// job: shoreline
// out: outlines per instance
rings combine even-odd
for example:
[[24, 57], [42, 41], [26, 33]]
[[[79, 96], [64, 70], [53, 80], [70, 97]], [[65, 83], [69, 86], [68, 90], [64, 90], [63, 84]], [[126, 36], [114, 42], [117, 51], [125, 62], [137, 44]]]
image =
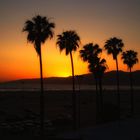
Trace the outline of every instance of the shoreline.
[[[36, 92], [40, 91], [40, 88], [39, 87], [35, 88], [29, 88], [31, 87], [27, 88], [23, 88], [11, 87], [0, 87], [0, 92], [13, 92], [11, 91], [18, 92], [31, 92], [35, 91]], [[62, 89], [61, 87], [52, 88], [52, 87], [50, 88], [44, 88], [44, 92], [45, 92], [49, 91], [48, 92], [52, 91], [57, 92], [62, 91], [66, 91], [66, 92], [68, 91], [72, 91], [72, 88], [69, 87], [69, 88]], [[77, 86], [75, 90], [76, 91], [93, 91], [97, 90], [95, 88], [95, 86], [87, 85], [87, 87], [81, 87], [80, 90]], [[105, 90], [109, 91], [113, 91], [117, 90], [117, 87], [113, 85], [114, 86], [103, 86], [103, 91]], [[130, 90], [130, 86], [120, 86], [120, 91], [128, 91]], [[132, 88], [136, 91], [140, 91], [140, 86], [135, 86]]]

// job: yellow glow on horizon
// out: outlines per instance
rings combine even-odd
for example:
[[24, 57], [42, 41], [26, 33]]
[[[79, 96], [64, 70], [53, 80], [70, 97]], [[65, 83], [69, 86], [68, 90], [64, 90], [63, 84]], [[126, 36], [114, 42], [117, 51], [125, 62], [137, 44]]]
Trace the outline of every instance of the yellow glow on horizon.
[[63, 72], [59, 72], [57, 75], [57, 77], [67, 77], [71, 76], [71, 73], [65, 72], [61, 71]]

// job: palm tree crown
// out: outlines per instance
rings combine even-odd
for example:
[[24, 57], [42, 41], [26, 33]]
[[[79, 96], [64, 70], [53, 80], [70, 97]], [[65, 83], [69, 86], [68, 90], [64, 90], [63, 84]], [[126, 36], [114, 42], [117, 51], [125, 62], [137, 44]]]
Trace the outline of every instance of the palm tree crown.
[[116, 59], [118, 54], [121, 52], [122, 52], [122, 47], [123, 49], [124, 45], [121, 39], [119, 39], [115, 37], [111, 38], [105, 42], [105, 46], [104, 44], [105, 49], [105, 51], [106, 49], [108, 54], [112, 54], [113, 55], [113, 59]]
[[80, 40], [80, 38], [75, 31], [73, 31], [69, 30], [71, 31], [66, 31], [62, 33], [62, 34], [57, 36], [58, 38], [57, 39], [57, 43], [55, 43], [59, 46], [60, 50], [61, 51], [65, 50], [67, 56], [70, 52], [75, 51], [76, 51], [79, 46]]
[[28, 41], [34, 44], [35, 49], [38, 55], [39, 54], [40, 54], [40, 46], [42, 43], [46, 43], [44, 42], [49, 38], [51, 39], [53, 36], [54, 32], [53, 31], [54, 26], [55, 28], [55, 24], [49, 21], [50, 20], [46, 17], [43, 17], [39, 15], [36, 16], [31, 19], [33, 20], [28, 20], [26, 21], [24, 26], [23, 31], [28, 33], [27, 38]]
[[108, 67], [106, 63], [106, 61], [107, 60], [103, 59], [96, 57], [96, 59], [93, 59], [94, 62], [91, 61], [89, 64], [88, 69], [89, 67], [89, 71], [93, 73], [95, 77], [100, 79], [101, 77], [102, 79], [103, 75], [107, 69]]
[[83, 50], [80, 50], [80, 56], [83, 60], [84, 61], [88, 61], [89, 63], [89, 61], [97, 56], [98, 56], [98, 53], [99, 55], [102, 51], [102, 49], [98, 47], [100, 46], [97, 44], [93, 45], [93, 43], [88, 43], [90, 44], [87, 44], [83, 46]]
[[129, 67], [127, 68], [131, 68], [135, 65], [134, 64], [138, 63], [137, 53], [138, 55], [138, 53], [132, 50], [128, 50], [128, 51], [122, 53], [122, 55], [123, 63], [127, 65]]

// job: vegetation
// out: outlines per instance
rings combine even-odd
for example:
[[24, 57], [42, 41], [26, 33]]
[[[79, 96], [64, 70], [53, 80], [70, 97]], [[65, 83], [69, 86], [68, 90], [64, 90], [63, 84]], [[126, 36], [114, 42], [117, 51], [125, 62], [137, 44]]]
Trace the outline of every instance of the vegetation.
[[[89, 44], [84, 45], [82, 50], [80, 50], [80, 56], [84, 62], [93, 63], [94, 61], [102, 51], [102, 49], [98, 47], [100, 46], [97, 44], [93, 45], [93, 43], [89, 43]], [[97, 79], [95, 73], [94, 75], [96, 86], [96, 94], [98, 94], [98, 84]]]
[[130, 82], [131, 96], [131, 116], [133, 116], [134, 110], [134, 104], [133, 99], [134, 101], [133, 92], [133, 85], [132, 70], [133, 66], [137, 63], [138, 63], [137, 53], [138, 55], [138, 53], [132, 50], [128, 50], [128, 51], [122, 53], [122, 55], [123, 63], [126, 64], [130, 72]]
[[[101, 59], [99, 56], [100, 53], [101, 55], [102, 49], [98, 47], [100, 46], [96, 44], [94, 45], [91, 43], [88, 44], [86, 44], [83, 48], [83, 50], [80, 50], [80, 55], [83, 60], [83, 61], [88, 62], [88, 67], [90, 72], [93, 73], [94, 79], [95, 77], [96, 89], [96, 105], [97, 115], [96, 117], [98, 118], [100, 113], [100, 117], [102, 116], [103, 108], [103, 103], [102, 86], [102, 79], [103, 75], [107, 68], [106, 60], [105, 59]], [[97, 94], [100, 93], [100, 95]], [[99, 93], [98, 91], [99, 88]]]
[[[90, 72], [92, 72], [95, 78], [96, 79], [99, 86], [99, 94], [100, 92], [99, 97], [97, 94], [98, 99], [97, 97], [99, 103], [97, 104], [101, 107], [99, 107], [99, 112], [101, 119], [103, 116], [103, 100], [102, 85], [102, 79], [105, 72], [108, 67], [107, 66], [106, 61], [107, 60], [103, 59], [97, 57], [94, 61], [94, 58], [93, 61], [90, 62], [88, 67]], [[98, 95], [98, 92], [97, 93]]]
[[66, 54], [66, 55], [70, 55], [71, 63], [72, 73], [73, 89], [72, 99], [73, 105], [73, 127], [75, 130], [77, 126], [75, 125], [77, 125], [76, 122], [76, 101], [75, 86], [74, 71], [73, 57], [72, 52], [77, 50], [78, 47], [79, 49], [80, 38], [76, 32], [74, 31], [69, 30], [71, 31], [66, 31], [62, 33], [63, 34], [56, 36], [58, 37], [57, 39], [57, 43], [56, 43], [58, 46], [60, 50], [61, 51], [65, 50]]
[[118, 100], [117, 98], [118, 102], [118, 108], [119, 118], [120, 116], [120, 93], [119, 89], [120, 91], [119, 86], [119, 69], [118, 65], [119, 67], [118, 62], [118, 58], [117, 58], [120, 53], [121, 53], [124, 46], [124, 44], [122, 40], [115, 37], [111, 38], [105, 42], [105, 43], [104, 47], [108, 54], [110, 55], [110, 53], [113, 57], [113, 58], [116, 62], [116, 68], [117, 72], [116, 70], [117, 80], [117, 86]]
[[40, 101], [40, 120], [41, 136], [43, 140], [44, 130], [44, 96], [43, 81], [42, 64], [42, 59], [41, 46], [47, 39], [51, 39], [52, 38], [54, 33], [53, 34], [53, 30], [55, 26], [55, 24], [49, 21], [50, 20], [46, 17], [43, 17], [39, 15], [38, 15], [34, 17], [30, 20], [27, 20], [25, 23], [23, 30], [23, 32], [27, 32], [27, 40], [34, 45], [34, 47], [39, 57], [40, 67], [40, 84], [41, 88]]

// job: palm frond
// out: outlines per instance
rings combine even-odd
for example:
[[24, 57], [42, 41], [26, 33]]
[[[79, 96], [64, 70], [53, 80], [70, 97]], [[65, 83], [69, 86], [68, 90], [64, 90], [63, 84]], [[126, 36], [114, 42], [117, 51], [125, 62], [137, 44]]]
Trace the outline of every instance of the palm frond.
[[93, 45], [93, 43], [89, 43], [85, 45], [84, 45], [82, 50], [80, 50], [80, 57], [81, 57], [83, 61], [87, 61], [88, 62], [93, 60], [91, 59], [95, 59], [102, 51], [102, 49], [98, 47], [100, 46], [97, 44]]
[[76, 32], [74, 31], [69, 30], [71, 31], [66, 31], [61, 34], [62, 35], [57, 35], [57, 40], [56, 44], [59, 48], [61, 53], [64, 49], [67, 56], [70, 52], [75, 51], [76, 51], [79, 46], [80, 42], [80, 38]]
[[137, 57], [138, 53], [132, 50], [128, 50], [128, 51], [122, 53], [122, 57], [121, 57], [123, 61], [124, 65], [125, 63], [129, 69], [133, 67], [137, 62], [138, 64], [138, 58]]
[[105, 42], [105, 43], [104, 47], [107, 52], [107, 54], [112, 54], [114, 60], [115, 59], [116, 59], [119, 53], [121, 53], [124, 46], [124, 44], [122, 40], [115, 37], [114, 37], [112, 38], [111, 38]]
[[[52, 38], [54, 34], [53, 29], [55, 28], [55, 24], [49, 21], [50, 20], [46, 17], [43, 17], [39, 15], [38, 15], [34, 17], [30, 20], [27, 20], [25, 23], [24, 27], [23, 28], [23, 32], [26, 32], [27, 34], [27, 41], [28, 41], [34, 44], [34, 46], [38, 54], [39, 54], [39, 52], [41, 48], [40, 48], [42, 43], [46, 43], [44, 42], [48, 39], [51, 39]], [[41, 45], [38, 45], [39, 44]]]

